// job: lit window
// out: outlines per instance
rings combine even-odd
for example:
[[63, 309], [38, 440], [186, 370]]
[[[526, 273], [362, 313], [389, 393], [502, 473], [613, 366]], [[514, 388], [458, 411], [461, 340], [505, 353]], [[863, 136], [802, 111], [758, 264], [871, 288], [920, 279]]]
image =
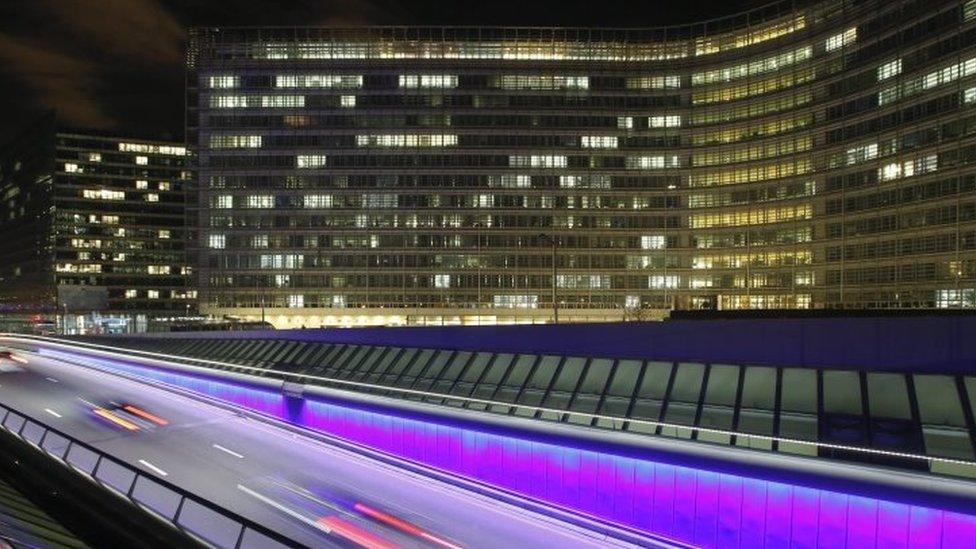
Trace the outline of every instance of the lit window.
[[135, 163], [138, 165], [147, 165], [148, 163], [148, 157], [139, 155], [141, 156], [135, 156]]
[[506, 188], [531, 188], [531, 176], [525, 175], [502, 175], [500, 176], [494, 175], [492, 176], [488, 176], [488, 183], [489, 187]]
[[444, 147], [457, 145], [458, 141], [457, 135], [449, 134], [384, 134], [380, 135], [360, 135], [356, 136], [357, 146], [364, 147]]
[[636, 309], [641, 307], [641, 300], [640, 296], [631, 295], [627, 295], [625, 298], [625, 308], [632, 309]]
[[82, 193], [83, 198], [95, 200], [125, 200], [125, 195], [124, 191], [119, 191], [103, 189], [98, 190], [84, 189]]
[[434, 275], [434, 284], [435, 288], [445, 289], [450, 288], [451, 284], [451, 275], [445, 274]]
[[148, 290], [147, 293], [147, 297], [150, 299], [159, 299], [160, 295], [160, 294], [159, 290]]
[[136, 180], [135, 185], [136, 189], [143, 190], [148, 189], [148, 181], [144, 180]]
[[245, 197], [245, 208], [269, 209], [274, 207], [274, 197], [271, 195], [250, 195]]
[[306, 195], [303, 200], [303, 206], [308, 209], [332, 208], [333, 203], [333, 197], [330, 195]]
[[839, 34], [829, 37], [825, 42], [825, 47], [827, 51], [832, 51], [855, 42], [857, 38], [857, 27], [852, 27]]
[[493, 77], [491, 81], [493, 86], [503, 89], [553, 90], [564, 89], [589, 89], [589, 78], [585, 76], [544, 76], [522, 75], [504, 75]]
[[938, 166], [938, 155], [928, 155], [928, 156], [899, 163], [890, 163], [878, 169], [878, 176], [880, 180], [885, 181], [895, 179], [902, 177], [909, 177], [935, 171]]
[[212, 135], [210, 139], [210, 148], [260, 148], [262, 145], [262, 136], [258, 135]]
[[936, 306], [939, 308], [971, 308], [976, 307], [976, 289], [971, 288], [960, 289], [936, 290]]
[[897, 59], [882, 65], [877, 69], [877, 78], [879, 81], [896, 76], [901, 73], [902, 65], [902, 59]]
[[901, 164], [897, 162], [883, 165], [878, 171], [879, 180], [885, 181], [900, 178], [902, 174]]
[[213, 197], [213, 207], [219, 209], [228, 209], [233, 208], [233, 195], [217, 195]]
[[89, 153], [88, 157], [88, 161], [91, 162], [101, 162], [102, 158], [100, 153]]
[[593, 174], [591, 175], [570, 175], [560, 176], [559, 181], [560, 188], [583, 188], [606, 189], [611, 188], [611, 177], [604, 174]]
[[158, 189], [161, 191], [169, 191], [171, 190], [171, 186], [169, 182], [159, 182], [158, 185]]
[[662, 235], [645, 235], [640, 237], [641, 249], [664, 249], [666, 246], [666, 238]]
[[678, 288], [680, 281], [679, 275], [653, 275], [648, 278], [648, 287], [652, 289], [674, 289]]
[[655, 169], [676, 168], [680, 167], [680, 161], [679, 157], [675, 155], [669, 156], [651, 156], [625, 157], [625, 165], [627, 169]]
[[339, 308], [346, 307], [347, 301], [345, 295], [334, 295], [332, 298], [332, 307]]
[[275, 87], [298, 88], [337, 88], [344, 89], [361, 88], [363, 84], [363, 76], [359, 75], [280, 75], [275, 77]]
[[538, 295], [495, 295], [493, 298], [493, 306], [496, 308], [507, 308], [530, 309], [538, 308]]
[[396, 208], [398, 205], [398, 195], [391, 193], [368, 193], [361, 195], [361, 207], [366, 208]]
[[735, 79], [783, 70], [787, 66], [802, 62], [812, 56], [812, 47], [806, 46], [794, 50], [788, 51], [771, 57], [764, 58], [733, 66], [720, 68], [692, 74], [692, 85], [731, 81]]
[[581, 146], [584, 148], [595, 148], [599, 149], [614, 148], [618, 148], [618, 139], [614, 136], [581, 136]]
[[340, 107], [347, 108], [351, 108], [356, 106], [357, 100], [355, 95], [341, 95], [340, 98]]
[[259, 257], [260, 268], [265, 269], [286, 269], [290, 270], [303, 268], [304, 262], [304, 256], [297, 254], [266, 254]]
[[968, 0], [963, 6], [963, 21], [966, 22], [976, 19], [976, 0]]
[[876, 158], [878, 153], [878, 147], [876, 143], [865, 145], [852, 148], [847, 150], [846, 156], [848, 165], [854, 164]]
[[666, 116], [653, 116], [649, 117], [649, 127], [681, 127], [681, 115], [668, 115]]
[[672, 75], [670, 76], [648, 76], [628, 78], [626, 82], [627, 89], [672, 89], [680, 87], [680, 76]]
[[166, 265], [148, 265], [147, 270], [148, 274], [153, 275], [167, 275], [171, 274], [171, 270], [170, 266]]
[[150, 202], [158, 202], [159, 200], [159, 195], [155, 193], [147, 193], [144, 197], [145, 201]]
[[970, 103], [976, 103], [976, 87], [964, 90], [963, 95], [963, 102], [967, 104]]
[[568, 160], [566, 156], [558, 155], [520, 155], [509, 157], [509, 165], [512, 167], [552, 168], [566, 168]]
[[213, 249], [224, 249], [226, 245], [226, 235], [222, 234], [210, 234], [209, 237], [209, 247]]
[[81, 171], [76, 163], [65, 163], [64, 166], [64, 172], [69, 173], [80, 173]]
[[235, 88], [239, 86], [240, 81], [239, 76], [229, 75], [216, 75], [209, 77], [209, 87], [212, 89], [220, 89]]
[[139, 292], [135, 289], [127, 289], [124, 294], [127, 299], [137, 298]]
[[404, 88], [456, 88], [458, 85], [458, 77], [455, 75], [434, 75], [427, 74], [423, 75], [399, 75], [399, 87]]
[[623, 117], [617, 117], [617, 127], [620, 129], [632, 129], [633, 127], [634, 121], [633, 117], [629, 116], [625, 116]]
[[240, 95], [218, 95], [210, 97], [210, 108], [244, 108], [248, 107], [248, 96]]
[[597, 289], [610, 288], [610, 277], [597, 275], [558, 275], [556, 278], [557, 287], [572, 289]]
[[261, 106], [264, 108], [301, 108], [305, 106], [305, 97], [300, 95], [276, 95], [272, 96], [261, 96]]
[[251, 244], [253, 248], [268, 248], [269, 244], [269, 238], [267, 234], [261, 235], [255, 235], [252, 237]]
[[132, 143], [127, 143], [123, 142], [118, 145], [119, 151], [126, 152], [134, 152], [169, 155], [180, 156], [185, 156], [187, 152], [185, 147], [172, 146], [166, 145], [155, 145]]
[[158, 232], [158, 238], [161, 239], [170, 239], [171, 237], [171, 231], [167, 229], [160, 229]]
[[296, 168], [321, 168], [326, 166], [327, 159], [326, 155], [296, 155]]

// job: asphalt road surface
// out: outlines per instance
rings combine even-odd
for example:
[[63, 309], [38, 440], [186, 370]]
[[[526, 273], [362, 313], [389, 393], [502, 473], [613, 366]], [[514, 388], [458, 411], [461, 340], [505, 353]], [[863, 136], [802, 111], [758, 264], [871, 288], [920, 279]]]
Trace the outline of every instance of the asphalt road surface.
[[537, 515], [324, 443], [259, 420], [250, 419], [214, 405], [106, 373], [46, 357], [18, 352], [27, 364], [0, 359], [0, 403], [31, 416], [145, 472], [156, 475], [196, 495], [287, 535], [293, 540], [311, 546], [355, 546], [360, 545], [418, 547], [606, 547], [608, 540], [570, 527], [554, 519]]

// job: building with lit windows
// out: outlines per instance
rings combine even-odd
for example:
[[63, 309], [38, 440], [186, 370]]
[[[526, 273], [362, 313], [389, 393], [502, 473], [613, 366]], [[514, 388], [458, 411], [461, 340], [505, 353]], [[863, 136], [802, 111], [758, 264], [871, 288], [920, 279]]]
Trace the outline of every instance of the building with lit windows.
[[3, 329], [18, 330], [30, 327], [36, 330], [74, 333], [108, 331], [145, 331], [154, 318], [195, 313], [196, 291], [189, 286], [189, 268], [186, 261], [185, 184], [190, 178], [187, 148], [181, 144], [71, 133], [59, 129], [54, 116], [47, 116], [0, 150], [0, 316]]
[[781, 2], [735, 16], [687, 26], [639, 29], [416, 27], [194, 29], [188, 52], [188, 140], [198, 149], [199, 178], [190, 220], [199, 230], [194, 245], [202, 311], [269, 321], [280, 327], [374, 324], [546, 322], [556, 302], [560, 321], [650, 318], [674, 309], [861, 308], [971, 308], [976, 302], [976, 8], [974, 0]]

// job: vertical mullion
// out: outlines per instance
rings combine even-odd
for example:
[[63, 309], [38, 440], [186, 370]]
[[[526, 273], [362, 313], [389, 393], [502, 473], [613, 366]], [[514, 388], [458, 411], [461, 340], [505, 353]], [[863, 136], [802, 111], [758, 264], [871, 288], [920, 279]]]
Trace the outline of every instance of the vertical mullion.
[[[672, 366], [669, 377], [666, 389], [662, 397], [661, 409], [659, 410], [659, 414], [655, 421], [661, 422], [662, 418], [666, 417], [667, 409], [670, 399], [671, 392], [673, 388], [674, 381], [677, 376], [677, 371], [680, 366], [678, 362], [672, 362]], [[654, 434], [661, 434], [662, 430], [661, 426], [656, 426], [654, 430]], [[643, 382], [643, 377], [641, 380], [641, 385]]]
[[[773, 437], [779, 437], [780, 433], [782, 406], [781, 400], [782, 398], [782, 388], [784, 367], [776, 367], [776, 373], [774, 402]], [[771, 446], [771, 450], [775, 452], [779, 452], [779, 442], [773, 439]]]
[[692, 426], [692, 432], [689, 438], [697, 440], [698, 436], [698, 432], [695, 428], [700, 426], [701, 417], [704, 405], [704, 401], [710, 377], [712, 367], [712, 363], [706, 363], [700, 388], [696, 410]]
[[[744, 382], [746, 367], [745, 365], [739, 365], [739, 369], [736, 394], [733, 405], [733, 415], [731, 423], [731, 430], [734, 432], [738, 432], [739, 428], [739, 422], [741, 406], [741, 401], [744, 389]], [[736, 435], [732, 435], [729, 442], [730, 446], [736, 445], [737, 440]]]
[[[611, 372], [607, 377], [603, 387], [599, 395], [596, 406], [593, 413], [598, 415], [602, 412], [604, 403], [605, 403], [607, 392], [614, 376], [615, 376], [620, 359], [614, 359], [611, 365]], [[594, 426], [596, 423], [596, 418], [590, 418], [590, 426]], [[574, 396], [573, 402], [576, 398], [576, 394]]]
[[864, 371], [860, 371], [859, 374], [860, 390], [860, 394], [862, 402], [862, 419], [865, 424], [867, 439], [867, 444], [870, 448], [874, 446], [874, 442], [872, 421], [872, 417], [870, 411], [870, 404], [868, 395], [867, 378], [867, 373]]

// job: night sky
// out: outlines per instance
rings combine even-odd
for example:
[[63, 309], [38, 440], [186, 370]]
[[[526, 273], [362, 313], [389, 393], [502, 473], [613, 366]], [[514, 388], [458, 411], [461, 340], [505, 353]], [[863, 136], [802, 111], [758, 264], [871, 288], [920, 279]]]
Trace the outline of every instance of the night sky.
[[472, 1], [422, 0], [6, 0], [0, 6], [0, 95], [6, 108], [0, 127], [0, 140], [5, 140], [48, 108], [57, 110], [62, 123], [71, 127], [139, 137], [183, 140], [183, 53], [187, 27], [246, 25], [497, 25], [631, 27], [666, 25], [711, 19], [763, 5], [767, 0], [480, 0]]

